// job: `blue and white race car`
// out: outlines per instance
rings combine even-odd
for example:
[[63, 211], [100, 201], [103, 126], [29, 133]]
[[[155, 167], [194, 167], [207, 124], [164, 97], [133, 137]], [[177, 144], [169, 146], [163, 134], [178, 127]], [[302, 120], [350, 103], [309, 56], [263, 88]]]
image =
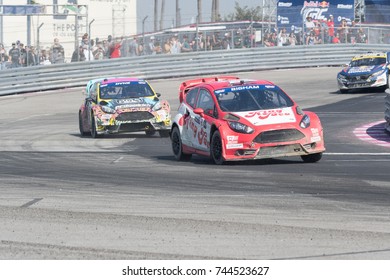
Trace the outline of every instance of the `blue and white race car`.
[[352, 89], [374, 88], [378, 88], [384, 91], [389, 88], [390, 58], [390, 52], [371, 52], [353, 57], [351, 61], [343, 70], [338, 73], [337, 78], [338, 86], [341, 93], [345, 93]]

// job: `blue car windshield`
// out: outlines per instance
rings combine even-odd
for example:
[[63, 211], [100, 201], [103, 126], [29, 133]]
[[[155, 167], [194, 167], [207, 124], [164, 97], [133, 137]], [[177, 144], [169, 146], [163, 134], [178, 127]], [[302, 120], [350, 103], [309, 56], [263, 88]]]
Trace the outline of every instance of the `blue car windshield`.
[[354, 60], [350, 63], [350, 66], [353, 67], [366, 66], [370, 66], [381, 65], [386, 63], [386, 58], [382, 57], [374, 57], [370, 58], [365, 58]]
[[130, 82], [116, 82], [100, 85], [99, 90], [101, 99], [127, 99], [131, 98], [150, 97], [155, 95], [149, 85], [145, 82], [132, 81]]
[[266, 85], [245, 85], [217, 90], [214, 92], [217, 98], [221, 110], [227, 112], [239, 112], [274, 109], [294, 106], [293, 102], [281, 89], [276, 86]]

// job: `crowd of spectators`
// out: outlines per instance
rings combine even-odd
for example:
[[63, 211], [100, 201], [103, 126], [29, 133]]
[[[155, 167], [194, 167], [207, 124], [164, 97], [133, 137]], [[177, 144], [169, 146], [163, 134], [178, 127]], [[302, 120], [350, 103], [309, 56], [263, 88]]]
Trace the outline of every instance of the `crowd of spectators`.
[[[327, 19], [317, 20], [307, 17], [303, 27], [293, 32], [287, 32], [286, 28], [276, 28], [268, 27], [263, 30], [257, 30], [253, 28], [218, 31], [190, 32], [182, 32], [175, 34], [168, 34], [162, 33], [157, 35], [137, 36], [114, 38], [110, 35], [106, 39], [100, 40], [99, 38], [91, 39], [87, 33], [82, 36], [79, 46], [72, 54], [69, 62], [111, 59], [126, 57], [149, 55], [172, 54], [199, 51], [206, 51], [243, 48], [285, 46], [348, 43], [367, 43], [367, 36], [363, 29], [358, 27], [354, 21], [348, 24], [346, 20], [342, 20], [338, 26], [334, 25], [333, 15]], [[26, 46], [19, 41], [12, 43], [12, 47], [6, 50], [0, 42], [1, 69], [22, 67], [38, 65], [55, 64], [67, 62], [64, 49], [57, 37], [53, 39], [53, 43], [49, 48], [38, 49], [33, 46]]]

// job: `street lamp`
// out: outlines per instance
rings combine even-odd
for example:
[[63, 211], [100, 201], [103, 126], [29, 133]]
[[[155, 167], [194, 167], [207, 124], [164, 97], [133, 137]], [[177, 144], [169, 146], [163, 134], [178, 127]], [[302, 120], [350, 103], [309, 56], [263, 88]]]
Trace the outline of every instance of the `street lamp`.
[[88, 61], [92, 60], [91, 59], [90, 55], [91, 51], [91, 37], [92, 39], [91, 32], [91, 27], [92, 23], [96, 20], [94, 19], [89, 23], [88, 28], [89, 39], [88, 44]]
[[37, 45], [38, 55], [40, 52], [40, 28], [45, 24], [43, 23], [42, 23], [38, 26], [37, 31]]
[[145, 21], [148, 17], [149, 16], [145, 16], [142, 22], [142, 39], [144, 44], [145, 44], [144, 35], [144, 31], [145, 33], [144, 29]]

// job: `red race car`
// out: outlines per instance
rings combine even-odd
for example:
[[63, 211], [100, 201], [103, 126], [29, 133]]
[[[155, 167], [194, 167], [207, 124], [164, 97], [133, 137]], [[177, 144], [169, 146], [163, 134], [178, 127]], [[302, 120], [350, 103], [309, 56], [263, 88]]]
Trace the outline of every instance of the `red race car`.
[[224, 76], [220, 77], [211, 77], [183, 82], [180, 87], [179, 97], [181, 103], [172, 125], [171, 134], [172, 149], [176, 160], [190, 160], [192, 153], [210, 157], [217, 164], [222, 164], [226, 161], [231, 161], [296, 156], [300, 156], [304, 162], [316, 162], [320, 160], [325, 149], [323, 135], [323, 129], [319, 118], [315, 113], [303, 110], [281, 89], [271, 82], [263, 80], [244, 80], [231, 76]]

